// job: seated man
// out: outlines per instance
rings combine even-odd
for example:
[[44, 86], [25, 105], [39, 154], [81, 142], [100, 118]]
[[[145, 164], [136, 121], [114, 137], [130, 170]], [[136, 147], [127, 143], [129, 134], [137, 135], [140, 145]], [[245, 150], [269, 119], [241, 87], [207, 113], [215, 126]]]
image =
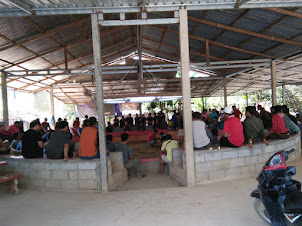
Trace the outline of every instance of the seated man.
[[109, 125], [106, 127], [106, 132], [113, 132], [113, 127], [110, 122], [106, 123]]
[[2, 139], [0, 137], [0, 154], [9, 154], [10, 153], [9, 142], [4, 143]]
[[160, 156], [160, 174], [163, 175], [164, 173], [164, 163], [168, 163], [168, 164], [172, 162], [172, 150], [179, 147], [178, 145], [178, 141], [174, 140], [172, 140], [172, 136], [170, 134], [166, 134], [168, 135], [165, 135], [165, 139], [166, 139], [163, 143], [161, 147], [161, 150], [162, 152]]
[[30, 123], [30, 129], [23, 134], [22, 141], [22, 154], [24, 158], [42, 158], [43, 156], [43, 148], [44, 146], [42, 136], [40, 132], [41, 128], [38, 118]]
[[46, 121], [49, 119], [45, 118], [44, 117], [44, 121], [41, 125], [41, 129], [42, 128], [44, 132], [46, 132], [50, 130], [50, 126], [48, 122]]
[[0, 125], [0, 137], [3, 141], [8, 140], [10, 142], [12, 142], [13, 139], [12, 134], [6, 131], [3, 123], [1, 124]]
[[275, 115], [273, 115], [272, 122], [272, 127], [267, 136], [267, 139], [285, 139], [289, 138], [289, 132], [287, 128], [286, 129], [284, 121], [283, 119], [284, 115], [282, 112], [282, 107], [278, 105], [274, 107]]
[[[292, 116], [289, 113], [289, 109], [284, 104], [283, 109], [284, 116], [283, 118], [285, 125], [285, 126], [288, 130], [290, 134], [295, 134], [299, 132], [300, 130], [300, 128], [294, 123], [298, 121], [295, 118], [295, 121], [291, 120], [290, 116]], [[293, 115], [292, 117], [294, 117]]]
[[68, 157], [71, 157], [76, 156], [69, 144], [70, 142], [70, 135], [68, 131], [68, 126], [67, 122], [63, 121], [62, 121], [57, 124], [57, 126], [58, 130], [52, 133], [49, 140], [48, 144], [46, 147], [46, 153], [48, 158], [53, 159], [60, 159], [64, 158], [65, 163], [66, 162], [68, 161]]
[[211, 144], [209, 137], [207, 135], [206, 130], [206, 126], [205, 122], [201, 120], [201, 116], [199, 112], [194, 112], [193, 115], [192, 127], [193, 131], [193, 140], [194, 150], [204, 150], [209, 148]]
[[81, 133], [80, 140], [80, 144], [79, 148], [78, 153], [81, 159], [85, 160], [89, 160], [99, 158], [100, 156], [98, 149], [98, 131], [96, 127], [98, 123], [95, 117], [90, 117], [88, 121], [88, 126], [83, 129]]
[[249, 147], [252, 148], [254, 143], [256, 143], [260, 141], [261, 140], [263, 140], [264, 143], [269, 144], [269, 143], [270, 142], [266, 141], [266, 137], [264, 131], [264, 126], [262, 120], [258, 118], [255, 116], [256, 108], [251, 106], [247, 106], [249, 107], [246, 107], [246, 118], [244, 122], [243, 123], [244, 135], [245, 139], [245, 143], [248, 143]]
[[152, 133], [148, 136], [148, 140], [147, 141], [149, 145], [149, 146], [153, 147], [153, 145], [157, 143], [157, 140], [156, 135], [158, 131], [159, 130], [155, 129], [153, 131], [153, 133]]
[[17, 121], [15, 121], [13, 125], [11, 125], [7, 128], [7, 132], [12, 133], [10, 134], [20, 133], [19, 128], [19, 122]]
[[145, 130], [145, 125], [144, 127], [143, 121], [139, 121], [139, 123], [137, 127], [138, 132], [139, 131], [141, 131]]
[[106, 136], [106, 146], [108, 151], [111, 152], [115, 152], [115, 143], [112, 142], [113, 138], [114, 137], [110, 134], [109, 134], [107, 135]]
[[139, 179], [143, 177], [145, 177], [144, 176], [141, 171], [141, 164], [139, 159], [138, 158], [134, 158], [132, 150], [127, 144], [127, 143], [129, 136], [127, 133], [122, 133], [121, 136], [121, 141], [123, 142], [115, 144], [115, 152], [122, 152], [123, 154], [123, 159], [124, 167], [127, 169], [129, 169], [133, 167], [136, 167], [137, 172], [137, 176]]
[[119, 126], [119, 118], [118, 120], [117, 116], [115, 116], [114, 122], [114, 126], [113, 124], [114, 128], [118, 128]]
[[77, 116], [73, 123], [73, 128], [79, 128], [80, 126], [79, 116], [78, 118]]
[[224, 125], [223, 134], [219, 135], [217, 139], [220, 141], [220, 146], [233, 147], [240, 147], [242, 146], [244, 142], [243, 127], [241, 122], [239, 118], [238, 118], [233, 115], [233, 111], [231, 107], [225, 107], [224, 109], [225, 117], [226, 121], [225, 119]]

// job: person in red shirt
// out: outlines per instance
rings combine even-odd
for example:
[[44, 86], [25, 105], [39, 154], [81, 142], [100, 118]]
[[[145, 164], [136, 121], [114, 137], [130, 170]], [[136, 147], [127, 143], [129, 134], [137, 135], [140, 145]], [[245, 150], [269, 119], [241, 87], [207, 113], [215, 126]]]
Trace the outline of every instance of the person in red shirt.
[[277, 106], [274, 107], [275, 111], [275, 113], [272, 118], [272, 127], [266, 139], [285, 139], [289, 138], [289, 132], [287, 128], [285, 127], [284, 118], [283, 120], [284, 115], [282, 112], [282, 106], [277, 105]]
[[242, 112], [239, 112], [241, 111], [237, 109], [236, 106], [232, 106], [233, 110], [233, 115], [238, 118], [241, 119], [242, 117]]
[[49, 131], [50, 130], [50, 126], [48, 122], [47, 123], [48, 119], [46, 118], [44, 118], [44, 122], [42, 124], [41, 122], [41, 127], [44, 131], [45, 132]]
[[156, 133], [157, 135], [158, 131], [157, 129], [154, 129], [153, 133], [152, 133], [148, 136], [148, 140], [147, 141], [149, 145], [149, 146], [153, 147], [153, 145], [157, 143], [157, 139], [159, 138], [156, 138]]
[[17, 121], [15, 121], [13, 125], [11, 125], [7, 128], [7, 132], [12, 133], [10, 134], [20, 133], [19, 128], [19, 122]]
[[220, 140], [220, 146], [233, 147], [240, 147], [242, 146], [244, 142], [243, 127], [241, 122], [239, 118], [238, 118], [233, 115], [233, 111], [231, 107], [227, 107], [224, 110], [226, 122], [225, 120], [224, 125], [223, 133], [216, 139]]

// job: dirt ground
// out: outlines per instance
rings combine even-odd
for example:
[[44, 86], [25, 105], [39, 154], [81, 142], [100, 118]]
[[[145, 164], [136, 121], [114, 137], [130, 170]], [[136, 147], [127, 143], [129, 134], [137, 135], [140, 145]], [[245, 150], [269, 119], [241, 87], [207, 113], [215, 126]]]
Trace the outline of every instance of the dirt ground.
[[132, 149], [133, 151], [133, 155], [137, 158], [142, 159], [155, 158], [159, 157], [161, 145], [161, 143], [156, 144], [152, 147], [150, 147], [146, 141], [129, 141], [128, 144]]

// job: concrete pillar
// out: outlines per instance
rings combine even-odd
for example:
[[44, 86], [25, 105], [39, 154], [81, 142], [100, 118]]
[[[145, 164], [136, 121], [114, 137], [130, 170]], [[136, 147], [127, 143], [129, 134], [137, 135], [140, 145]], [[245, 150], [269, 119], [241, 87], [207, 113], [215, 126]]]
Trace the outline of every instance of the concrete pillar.
[[286, 95], [285, 94], [286, 88], [284, 83], [282, 86], [282, 95], [283, 105], [286, 105]]
[[3, 113], [3, 122], [5, 123], [5, 127], [7, 128], [9, 124], [8, 106], [7, 91], [7, 85], [6, 76], [5, 72], [1, 71], [1, 81], [2, 97]]
[[223, 81], [224, 89], [224, 107], [227, 107], [227, 81], [225, 77]]
[[246, 96], [246, 106], [249, 106], [248, 95], [247, 93]]
[[55, 123], [56, 119], [55, 121], [55, 116], [54, 101], [54, 97], [53, 88], [51, 85], [50, 90], [50, 97], [51, 107], [50, 105], [51, 111], [51, 115]]
[[184, 134], [184, 145], [186, 164], [186, 169], [185, 167], [186, 174], [186, 178], [187, 186], [195, 186], [195, 167], [194, 158], [192, 126], [191, 100], [191, 88], [189, 71], [190, 71], [189, 45], [188, 32], [188, 18], [186, 9], [180, 9], [179, 11], [180, 25], [179, 30], [180, 50], [181, 68], [181, 72], [183, 104], [183, 112]]
[[272, 60], [271, 67], [271, 81], [272, 97], [272, 106], [273, 106], [277, 105], [276, 90], [276, 64], [275, 60]]
[[98, 120], [99, 143], [100, 161], [100, 166], [101, 170], [99, 180], [101, 183], [101, 187], [99, 186], [102, 190], [102, 192], [108, 192], [108, 185], [107, 162], [106, 142], [105, 137], [105, 123], [103, 95], [102, 71], [101, 64], [101, 48], [100, 31], [98, 23], [98, 17], [96, 13], [92, 14], [91, 13], [92, 35], [93, 46], [94, 64], [94, 74], [96, 89], [96, 100]]

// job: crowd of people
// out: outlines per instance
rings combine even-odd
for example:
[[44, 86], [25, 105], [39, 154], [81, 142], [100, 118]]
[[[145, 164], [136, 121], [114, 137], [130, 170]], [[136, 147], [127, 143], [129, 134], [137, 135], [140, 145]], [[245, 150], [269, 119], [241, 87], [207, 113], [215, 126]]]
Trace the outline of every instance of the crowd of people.
[[[285, 139], [289, 138], [289, 134], [294, 134], [300, 131], [298, 124], [300, 120], [299, 115], [295, 116], [291, 115], [287, 106], [273, 106], [270, 113], [259, 105], [257, 109], [253, 106], [247, 106], [245, 110], [246, 119], [241, 123], [242, 114], [235, 106], [231, 107], [226, 107], [219, 112], [215, 109], [204, 110], [201, 112], [192, 112], [192, 125], [194, 150], [203, 150], [207, 149], [213, 145], [217, 145], [229, 147], [240, 147], [246, 143], [251, 149], [256, 142], [262, 142], [269, 144], [268, 140], [277, 139]], [[24, 158], [39, 158], [46, 157], [50, 159], [63, 159], [67, 162], [70, 157], [78, 156], [84, 160], [99, 158], [99, 154], [98, 123], [95, 117], [89, 117], [86, 115], [81, 125], [78, 116], [74, 121], [71, 129], [66, 119], [59, 118], [55, 125], [55, 129], [52, 130], [46, 118], [41, 124], [38, 118], [30, 123], [30, 129], [25, 132], [24, 131], [22, 122], [16, 121], [5, 130], [4, 125], [0, 123], [0, 154], [8, 154], [11, 150], [20, 150]], [[146, 126], [152, 126], [153, 129], [148, 138], [147, 143], [152, 147], [159, 143], [161, 147], [160, 161], [161, 159], [161, 173], [163, 173], [163, 164], [172, 162], [172, 149], [177, 148], [183, 141], [183, 115], [175, 110], [172, 118], [167, 122], [166, 117], [164, 113], [150, 114], [146, 117], [137, 115], [133, 119], [130, 113], [126, 119], [123, 115], [120, 120], [116, 116], [112, 126], [109, 122], [106, 131], [113, 132], [107, 129], [111, 126], [114, 128], [120, 127], [127, 131], [136, 126], [138, 130], [142, 129]], [[136, 167], [138, 179], [144, 176], [141, 171], [140, 161], [134, 157], [131, 147], [127, 144], [129, 135], [125, 131], [121, 135], [121, 143], [113, 143], [112, 134], [107, 134], [106, 139], [107, 155], [111, 152], [123, 152], [123, 160], [125, 168]], [[178, 130], [178, 140], [173, 140], [170, 134], [160, 133], [160, 139], [157, 135], [159, 128], [167, 128], [168, 125], [170, 130]]]

